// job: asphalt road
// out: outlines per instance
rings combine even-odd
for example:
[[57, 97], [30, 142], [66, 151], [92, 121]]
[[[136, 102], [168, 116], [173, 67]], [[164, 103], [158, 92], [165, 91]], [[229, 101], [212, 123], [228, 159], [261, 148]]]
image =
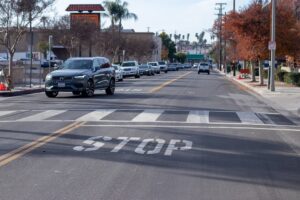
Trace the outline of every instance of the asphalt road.
[[142, 200], [253, 200], [300, 199], [300, 126], [264, 103], [262, 99], [243, 90], [215, 72], [210, 75], [203, 74], [199, 75], [194, 71], [180, 71], [149, 77], [145, 76], [140, 79], [127, 79], [117, 84], [117, 93], [113, 96], [107, 96], [101, 90], [92, 98], [77, 97], [67, 93], [61, 94], [56, 99], [49, 99], [43, 93], [0, 99], [0, 200]]

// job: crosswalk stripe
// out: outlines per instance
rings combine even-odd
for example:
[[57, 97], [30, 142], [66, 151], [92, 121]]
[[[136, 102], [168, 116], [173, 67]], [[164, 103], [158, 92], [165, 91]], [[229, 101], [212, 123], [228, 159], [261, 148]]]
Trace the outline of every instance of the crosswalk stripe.
[[97, 110], [89, 113], [81, 117], [76, 119], [75, 121], [99, 121], [103, 118], [112, 113], [116, 111], [115, 109], [107, 109], [105, 110]]
[[15, 111], [0, 111], [0, 117], [3, 116], [11, 114], [17, 112]]
[[209, 123], [209, 111], [190, 111], [187, 119], [187, 123]]
[[16, 121], [38, 121], [45, 120], [47, 119], [63, 113], [67, 111], [65, 110], [47, 110], [49, 111], [44, 111], [44, 112], [32, 115], [28, 117], [23, 118]]
[[255, 113], [245, 112], [237, 112], [237, 114], [243, 124], [264, 124], [257, 116]]
[[164, 111], [165, 110], [161, 110], [157, 109], [156, 110], [152, 109], [147, 109], [149, 110], [144, 110], [144, 112], [143, 112], [137, 116], [131, 121], [135, 122], [155, 122]]

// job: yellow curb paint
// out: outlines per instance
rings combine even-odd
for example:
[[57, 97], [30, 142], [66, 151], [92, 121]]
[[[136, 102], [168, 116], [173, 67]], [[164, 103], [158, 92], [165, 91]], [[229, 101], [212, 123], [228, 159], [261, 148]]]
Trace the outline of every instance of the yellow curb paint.
[[155, 93], [159, 91], [165, 87], [182, 78], [192, 73], [193, 72], [188, 72], [182, 75], [177, 78], [170, 80], [164, 83], [159, 86], [154, 88], [151, 90], [150, 89], [150, 93]]
[[4, 166], [13, 161], [36, 149], [46, 144], [63, 135], [68, 133], [85, 124], [85, 122], [75, 122], [63, 128], [56, 131], [50, 135], [41, 137], [36, 140], [21, 147], [8, 153], [1, 156], [0, 157], [0, 167]]

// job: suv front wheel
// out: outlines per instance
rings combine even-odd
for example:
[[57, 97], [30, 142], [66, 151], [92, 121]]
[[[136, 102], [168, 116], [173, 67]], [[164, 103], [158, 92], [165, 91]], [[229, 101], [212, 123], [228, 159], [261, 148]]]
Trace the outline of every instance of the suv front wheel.
[[57, 97], [58, 93], [59, 92], [49, 91], [45, 91], [46, 96], [50, 98], [54, 98]]
[[94, 84], [90, 79], [87, 83], [87, 87], [86, 87], [85, 91], [82, 92], [82, 95], [87, 97], [91, 97], [94, 96]]
[[114, 95], [115, 89], [115, 80], [113, 79], [111, 79], [109, 85], [109, 86], [106, 90], [106, 94], [109, 95]]

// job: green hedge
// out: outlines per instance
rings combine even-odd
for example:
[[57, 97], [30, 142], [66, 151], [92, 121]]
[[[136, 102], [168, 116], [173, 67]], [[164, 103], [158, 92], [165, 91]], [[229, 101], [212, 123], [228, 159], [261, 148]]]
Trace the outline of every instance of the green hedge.
[[285, 73], [284, 76], [284, 82], [298, 86], [300, 86], [300, 73]]
[[281, 81], [279, 82], [284, 82], [284, 78], [288, 72], [283, 71], [279, 71], [277, 72], [276, 73], [276, 80]]

